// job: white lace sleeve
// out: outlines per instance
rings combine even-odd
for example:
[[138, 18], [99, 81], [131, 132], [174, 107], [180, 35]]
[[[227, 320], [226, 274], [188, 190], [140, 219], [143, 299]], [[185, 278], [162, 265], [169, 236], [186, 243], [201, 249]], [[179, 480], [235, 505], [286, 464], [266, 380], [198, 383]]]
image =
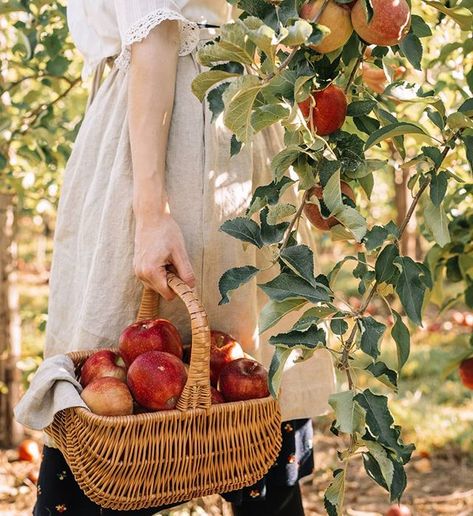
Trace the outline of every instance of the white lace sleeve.
[[199, 28], [197, 23], [187, 20], [180, 12], [178, 5], [173, 0], [139, 0], [135, 1], [125, 0], [115, 0], [117, 19], [120, 31], [122, 42], [122, 48], [121, 52], [115, 61], [116, 66], [125, 71], [129, 66], [131, 55], [131, 45], [144, 39], [149, 35], [150, 31], [165, 20], [175, 20], [179, 22], [181, 36], [179, 54], [181, 56], [187, 55], [195, 49], [199, 40]]

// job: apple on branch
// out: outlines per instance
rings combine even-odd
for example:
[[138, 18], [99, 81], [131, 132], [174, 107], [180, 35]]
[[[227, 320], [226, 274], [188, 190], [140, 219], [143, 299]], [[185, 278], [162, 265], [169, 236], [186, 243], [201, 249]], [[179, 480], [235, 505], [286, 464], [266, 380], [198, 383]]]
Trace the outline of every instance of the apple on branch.
[[103, 377], [114, 377], [124, 382], [126, 381], [126, 371], [124, 362], [119, 353], [108, 350], [102, 350], [95, 353], [88, 358], [82, 366], [80, 379], [82, 387], [85, 387], [94, 380]]
[[149, 351], [138, 356], [133, 362], [128, 370], [127, 381], [134, 398], [138, 404], [147, 409], [156, 411], [174, 409], [187, 380], [187, 373], [183, 362], [173, 354], [161, 351]]
[[227, 402], [238, 401], [262, 398], [269, 396], [268, 381], [268, 374], [265, 368], [261, 364], [256, 361], [245, 358], [240, 358], [229, 363], [222, 369], [219, 379], [219, 389]]
[[308, 21], [317, 20], [317, 23], [326, 27], [331, 31], [318, 45], [311, 45], [311, 48], [322, 54], [326, 54], [336, 50], [344, 45], [349, 39], [353, 31], [350, 14], [350, 8], [345, 5], [338, 5], [335, 1], [331, 0], [327, 3], [319, 18], [319, 14], [325, 2], [324, 0], [314, 0], [303, 5], [300, 11], [300, 17]]
[[183, 344], [179, 332], [171, 322], [165, 319], [157, 319], [155, 320], [149, 320], [139, 321], [128, 326], [121, 334], [119, 340], [119, 350], [128, 368], [137, 357], [143, 353], [150, 351], [164, 351], [174, 355], [181, 360], [183, 356]]
[[464, 386], [465, 386], [473, 391], [473, 357], [471, 357], [462, 361], [459, 368], [459, 372], [461, 380]]
[[359, 0], [353, 7], [351, 14], [351, 19], [353, 27], [358, 36], [366, 42], [370, 44], [382, 46], [391, 46], [399, 44], [409, 32], [411, 20], [411, 15], [409, 6], [406, 0], [370, 0], [373, 12], [370, 21], [364, 0]]
[[308, 124], [309, 128], [321, 136], [329, 135], [341, 128], [345, 120], [347, 111], [347, 100], [344, 91], [339, 87], [331, 83], [329, 86], [321, 90], [314, 90], [307, 99], [298, 104], [300, 109]]
[[131, 415], [133, 412], [133, 398], [127, 385], [122, 381], [113, 377], [104, 377], [96, 379], [86, 386], [80, 395], [90, 410], [97, 415], [108, 416], [118, 416]]
[[[309, 200], [316, 198], [320, 204], [321, 210], [316, 203], [307, 202], [304, 207], [304, 214], [314, 227], [321, 230], [326, 231], [339, 223], [335, 216], [331, 216], [323, 201], [323, 187], [320, 185], [315, 185], [309, 192]], [[355, 194], [349, 185], [345, 182], [341, 180], [340, 184], [342, 196], [342, 200], [344, 204], [348, 204], [348, 200], [355, 202]]]

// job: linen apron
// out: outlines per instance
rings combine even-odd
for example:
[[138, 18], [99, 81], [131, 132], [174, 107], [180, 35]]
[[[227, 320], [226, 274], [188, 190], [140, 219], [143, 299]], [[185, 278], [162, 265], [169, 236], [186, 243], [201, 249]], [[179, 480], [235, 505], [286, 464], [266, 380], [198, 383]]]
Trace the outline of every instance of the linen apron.
[[[134, 237], [134, 218], [132, 208], [133, 178], [127, 115], [128, 73], [114, 65], [89, 106], [66, 168], [58, 212], [50, 286], [49, 314], [46, 335], [45, 356], [77, 350], [117, 346], [120, 331], [135, 320], [143, 288], [133, 271]], [[264, 254], [250, 245], [244, 248], [243, 243], [218, 230], [225, 220], [244, 215], [255, 187], [271, 181], [270, 159], [282, 148], [282, 130], [275, 125], [261, 133], [236, 156], [230, 158], [231, 133], [223, 124], [221, 117], [214, 121], [206, 103], [200, 103], [191, 91], [191, 81], [205, 68], [197, 63], [196, 52], [201, 45], [216, 35], [213, 29], [202, 28], [197, 49], [178, 59], [176, 90], [166, 161], [166, 184], [171, 214], [181, 229], [196, 279], [196, 291], [208, 314], [210, 327], [232, 334], [254, 358], [269, 367], [274, 348], [266, 342], [270, 335], [289, 330], [302, 312], [289, 314], [277, 325], [259, 336], [258, 316], [267, 299], [254, 280], [234, 291], [229, 304], [219, 306], [218, 280], [226, 269], [247, 265], [268, 266]], [[334, 390], [334, 371], [329, 353], [319, 349], [309, 361], [295, 364], [288, 360], [280, 397], [283, 420], [318, 416], [328, 409], [327, 398]], [[169, 302], [161, 299], [159, 316], [171, 320], [179, 330], [185, 342], [190, 342], [190, 316], [178, 298]], [[285, 202], [295, 202], [295, 191], [285, 192]], [[310, 245], [310, 234], [303, 222], [304, 241]], [[261, 283], [277, 273], [275, 269], [257, 280]]]

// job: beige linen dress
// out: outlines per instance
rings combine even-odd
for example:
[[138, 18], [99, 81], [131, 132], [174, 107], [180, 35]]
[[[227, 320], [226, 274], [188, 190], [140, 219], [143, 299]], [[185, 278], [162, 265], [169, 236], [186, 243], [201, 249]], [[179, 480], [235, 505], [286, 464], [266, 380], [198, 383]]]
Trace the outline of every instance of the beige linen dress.
[[[254, 281], [235, 291], [228, 305], [219, 306], [218, 279], [227, 268], [246, 265], [264, 265], [253, 245], [244, 250], [241, 242], [218, 230], [223, 221], [244, 214], [255, 186], [271, 182], [269, 161], [281, 145], [281, 130], [275, 127], [260, 135], [237, 156], [230, 158], [230, 133], [219, 119], [212, 123], [208, 107], [197, 100], [191, 92], [191, 81], [203, 69], [196, 61], [196, 49], [215, 34], [215, 30], [199, 27], [196, 22], [219, 25], [232, 19], [232, 7], [223, 0], [187, 0], [173, 2], [165, 0], [69, 0], [68, 20], [72, 35], [85, 58], [85, 75], [93, 71], [104, 58], [119, 55], [88, 109], [66, 168], [55, 237], [45, 355], [116, 345], [120, 331], [135, 319], [143, 287], [133, 273], [134, 221], [132, 209], [133, 182], [127, 112], [128, 67], [131, 44], [146, 37], [150, 30], [166, 18], [178, 20], [181, 27], [181, 49], [178, 64], [176, 91], [166, 162], [166, 183], [171, 213], [181, 228], [197, 280], [196, 290], [206, 309], [211, 327], [233, 334], [243, 345], [246, 351], [268, 367], [274, 349], [266, 342], [270, 334], [290, 328], [287, 319], [266, 334], [258, 335], [258, 315], [267, 300]], [[318, 350], [312, 359], [302, 364], [288, 363], [282, 388], [281, 402], [284, 419], [311, 417], [326, 412], [328, 397], [334, 388], [334, 375], [329, 353]], [[190, 326], [187, 313], [179, 299], [170, 302], [160, 301], [160, 316], [170, 319], [180, 329], [185, 342], [190, 340]]]

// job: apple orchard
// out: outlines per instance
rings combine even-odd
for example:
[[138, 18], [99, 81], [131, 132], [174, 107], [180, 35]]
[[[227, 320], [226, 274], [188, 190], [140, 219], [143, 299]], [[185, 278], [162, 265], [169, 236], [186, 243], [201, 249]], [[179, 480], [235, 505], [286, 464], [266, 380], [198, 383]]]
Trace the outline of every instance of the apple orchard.
[[[337, 368], [346, 374], [346, 388], [329, 399], [335, 415], [331, 430], [335, 435], [349, 434], [349, 446], [339, 451], [340, 463], [325, 494], [324, 505], [329, 515], [342, 514], [345, 482], [350, 461], [362, 459], [367, 475], [388, 491], [391, 501], [400, 500], [407, 483], [404, 468], [415, 446], [404, 442], [389, 410], [387, 397], [357, 386], [360, 376], [369, 375], [396, 391], [399, 375], [409, 356], [411, 328], [422, 325], [423, 307], [442, 259], [452, 240], [444, 201], [449, 184], [463, 181], [444, 165], [451, 150], [462, 145], [471, 168], [473, 133], [473, 98], [466, 98], [449, 113], [434, 89], [419, 88], [402, 80], [403, 68], [390, 65], [394, 55], [414, 69], [420, 71], [424, 42], [434, 31], [404, 0], [318, 0], [314, 2], [269, 0], [235, 0], [231, 2], [245, 11], [237, 22], [223, 26], [219, 37], [199, 50], [199, 61], [210, 68], [194, 80], [193, 90], [199, 99], [207, 98], [214, 117], [222, 116], [225, 124], [234, 134], [230, 153], [237, 154], [242, 145], [249, 144], [254, 134], [277, 122], [284, 127], [284, 148], [272, 158], [273, 182], [257, 187], [245, 216], [224, 222], [220, 230], [245, 243], [267, 249], [279, 274], [268, 282], [259, 285], [270, 299], [260, 315], [260, 330], [268, 329], [290, 312], [305, 306], [306, 310], [294, 326], [269, 338], [275, 350], [270, 370], [270, 389], [277, 394], [285, 362], [294, 349], [300, 350], [301, 360], [316, 359], [316, 349], [323, 348], [330, 350]], [[408, 184], [412, 196], [403, 222], [379, 225], [357, 207], [357, 200], [362, 196], [369, 200], [376, 186], [377, 174], [392, 165], [383, 153], [388, 140], [399, 163], [413, 171]], [[314, 250], [296, 239], [300, 217], [307, 217], [317, 231], [329, 232], [332, 240], [345, 240], [347, 254], [324, 275], [314, 270]], [[400, 242], [414, 212], [421, 209], [426, 231], [439, 261], [417, 261], [401, 251]], [[218, 282], [223, 303], [229, 302], [232, 290], [249, 281], [258, 281], [258, 269], [250, 265], [227, 270]], [[357, 282], [361, 303], [356, 307], [334, 295], [334, 284], [341, 269], [348, 266]], [[455, 20], [463, 30], [471, 30], [473, 18], [471, 7], [447, 7], [438, 1], [424, 2]], [[396, 117], [396, 104], [404, 101], [425, 107], [426, 125]], [[391, 369], [381, 358], [380, 344], [385, 336], [397, 346], [398, 366]], [[391, 320], [371, 317], [366, 311], [374, 297], [382, 298], [389, 310]], [[300, 194], [300, 205], [285, 204], [281, 199], [284, 190], [296, 183]], [[418, 143], [416, 155], [407, 156], [403, 142], [412, 135]], [[471, 262], [466, 277], [466, 302], [472, 307]], [[466, 244], [458, 254], [466, 253], [472, 248]], [[473, 354], [472, 347], [463, 358]]]
[[[473, 309], [473, 187], [471, 180], [473, 161], [473, 0], [448, 1], [424, 0], [230, 0], [244, 12], [236, 22], [223, 26], [217, 39], [201, 48], [197, 58], [209, 69], [194, 80], [193, 91], [234, 134], [229, 152], [233, 156], [259, 132], [274, 124], [282, 124], [284, 147], [270, 159], [274, 180], [256, 188], [246, 214], [222, 224], [222, 232], [265, 251], [276, 274], [270, 282], [260, 283], [257, 268], [250, 266], [229, 269], [220, 280], [221, 303], [231, 302], [231, 292], [246, 282], [256, 281], [270, 299], [260, 315], [260, 330], [269, 330], [293, 310], [305, 310], [295, 325], [269, 339], [275, 351], [269, 374], [271, 392], [276, 395], [285, 363], [295, 348], [303, 359], [317, 360], [317, 349], [328, 349], [343, 380], [341, 390], [330, 399], [334, 415], [330, 431], [339, 438], [338, 465], [323, 500], [328, 515], [344, 514], [344, 494], [352, 463], [362, 463], [367, 475], [386, 490], [391, 501], [399, 501], [407, 485], [405, 470], [415, 447], [404, 440], [390, 410], [386, 388], [395, 396], [409, 360], [411, 338], [425, 329], [425, 311], [433, 305], [439, 317], [455, 305]], [[0, 127], [7, 128], [0, 142], [0, 224], [3, 212], [13, 209], [17, 222], [11, 229], [13, 242], [31, 238], [19, 221], [33, 219], [49, 239], [63, 170], [83, 115], [86, 91], [81, 85], [80, 66], [68, 35], [63, 1], [8, 1], [0, 4], [0, 15], [11, 18], [12, 29], [4, 32], [10, 49], [2, 54]], [[344, 250], [327, 264], [319, 261], [318, 251], [297, 240], [301, 219], [310, 220], [315, 236]], [[473, 338], [470, 343], [453, 354], [450, 369], [457, 371], [466, 387], [473, 388]], [[401, 176], [407, 200], [396, 221], [390, 219], [393, 209], [383, 186]], [[286, 204], [283, 193], [294, 185], [299, 192], [298, 204]], [[103, 357], [119, 379], [123, 372], [115, 356]], [[397, 364], [384, 358], [385, 349], [396, 349]], [[212, 371], [222, 366], [223, 357], [213, 356]], [[44, 329], [46, 309], [33, 322]], [[0, 266], [7, 262], [2, 257], [7, 245], [0, 240]], [[244, 356], [232, 343], [227, 343], [238, 360]], [[385, 309], [375, 314], [370, 308], [374, 301]], [[356, 287], [356, 297], [349, 292], [347, 277]], [[8, 291], [0, 282], [0, 303]], [[12, 351], [0, 341], [0, 349]]]

